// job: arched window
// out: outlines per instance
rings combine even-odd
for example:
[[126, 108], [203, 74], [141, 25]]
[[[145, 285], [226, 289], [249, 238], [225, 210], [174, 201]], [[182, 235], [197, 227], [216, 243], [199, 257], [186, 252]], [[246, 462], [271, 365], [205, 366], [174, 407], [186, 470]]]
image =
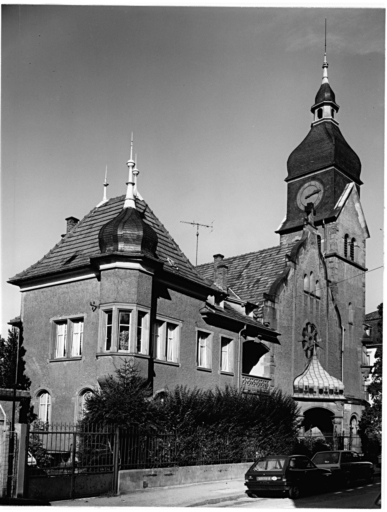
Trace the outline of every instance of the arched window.
[[321, 108], [319, 108], [317, 112], [317, 115], [318, 119], [322, 119], [323, 115], [323, 109]]
[[51, 396], [46, 390], [40, 392], [38, 396], [39, 400], [39, 406], [38, 419], [43, 422], [46, 423], [50, 423], [51, 419]]
[[351, 301], [348, 306], [348, 322], [349, 324], [353, 324], [354, 322], [354, 312], [353, 307]]
[[318, 280], [316, 281], [315, 290], [315, 295], [319, 298], [321, 297], [321, 293], [320, 284]]
[[356, 435], [357, 433], [358, 428], [358, 424], [357, 417], [356, 416], [352, 416], [350, 422], [350, 434], [352, 435]]
[[347, 258], [348, 256], [348, 243], [349, 237], [347, 233], [344, 237], [344, 257]]
[[78, 396], [78, 419], [80, 420], [84, 417], [86, 409], [86, 402], [88, 397], [90, 397], [93, 392], [89, 389], [85, 389], [81, 391], [81, 392]]
[[355, 238], [352, 238], [350, 245], [350, 258], [353, 262], [355, 259], [355, 245], [356, 241]]
[[304, 276], [304, 291], [309, 293], [309, 277], [306, 273]]
[[309, 289], [310, 293], [315, 293], [315, 282], [314, 273], [312, 272], [310, 272], [310, 281], [309, 285], [310, 287]]
[[321, 253], [321, 235], [317, 234], [317, 244], [319, 252]]

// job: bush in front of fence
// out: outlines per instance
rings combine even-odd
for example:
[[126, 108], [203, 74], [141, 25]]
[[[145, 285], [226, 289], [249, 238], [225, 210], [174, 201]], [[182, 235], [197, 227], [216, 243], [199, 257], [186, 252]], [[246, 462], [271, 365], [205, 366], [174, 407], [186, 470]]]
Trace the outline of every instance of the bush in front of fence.
[[214, 390], [190, 389], [185, 386], [178, 386], [172, 390], [166, 390], [161, 399], [152, 400], [150, 388], [130, 361], [125, 360], [114, 376], [108, 376], [100, 387], [86, 399], [86, 410], [81, 425], [100, 424], [110, 426], [118, 426], [127, 431], [123, 449], [122, 459], [127, 467], [158, 467], [168, 465], [179, 465], [232, 463], [252, 460], [258, 456], [290, 453], [297, 437], [299, 409], [291, 397], [276, 389], [263, 394], [246, 394], [231, 386]]

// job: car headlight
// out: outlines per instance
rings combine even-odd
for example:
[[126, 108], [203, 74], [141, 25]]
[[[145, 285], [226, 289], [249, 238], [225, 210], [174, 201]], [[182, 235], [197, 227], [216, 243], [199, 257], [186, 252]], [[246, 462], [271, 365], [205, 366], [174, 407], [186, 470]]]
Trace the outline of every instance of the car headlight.
[[273, 476], [270, 478], [274, 481], [275, 481], [280, 478], [277, 478], [277, 476]]

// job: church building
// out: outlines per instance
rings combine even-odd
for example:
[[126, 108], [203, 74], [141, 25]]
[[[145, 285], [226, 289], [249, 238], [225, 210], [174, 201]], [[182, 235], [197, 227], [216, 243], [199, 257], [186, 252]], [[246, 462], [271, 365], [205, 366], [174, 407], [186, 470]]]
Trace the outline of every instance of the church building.
[[31, 403], [42, 421], [75, 421], [82, 416], [85, 397], [127, 357], [150, 382], [155, 398], [179, 384], [206, 389], [234, 385], [246, 393], [264, 393], [275, 387], [292, 396], [299, 406], [305, 432], [315, 427], [326, 433], [348, 431], [350, 425], [359, 420], [365, 402], [364, 369], [365, 348], [362, 343], [365, 314], [365, 274], [366, 240], [369, 235], [360, 200], [360, 160], [342, 136], [337, 119], [339, 107], [328, 80], [328, 64], [324, 56], [322, 83], [311, 108], [313, 120], [309, 133], [288, 159], [286, 216], [278, 229], [279, 243], [276, 247], [231, 257], [215, 254], [213, 262], [194, 267], [138, 192], [138, 170], [133, 159], [133, 139], [127, 164], [129, 172], [126, 195], [108, 200], [105, 192], [103, 200], [80, 221], [67, 217], [67, 231], [58, 244], [39, 261], [8, 281], [20, 288], [22, 295], [21, 316], [27, 373], [31, 381]]

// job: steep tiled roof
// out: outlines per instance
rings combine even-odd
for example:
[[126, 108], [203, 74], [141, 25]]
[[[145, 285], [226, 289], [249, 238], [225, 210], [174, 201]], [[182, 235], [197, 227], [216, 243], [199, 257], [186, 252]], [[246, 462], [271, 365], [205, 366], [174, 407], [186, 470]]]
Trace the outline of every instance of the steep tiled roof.
[[[121, 196], [111, 199], [99, 207], [92, 210], [50, 251], [39, 261], [24, 271], [11, 278], [10, 282], [18, 283], [23, 280], [88, 267], [90, 263], [90, 257], [100, 255], [98, 236], [101, 227], [118, 215], [123, 207], [125, 196]], [[140, 212], [145, 212], [145, 221], [157, 232], [158, 242], [156, 254], [164, 264], [164, 270], [191, 280], [200, 284], [209, 285], [197, 272], [168, 232], [143, 200], [136, 199], [136, 206]]]
[[303, 373], [294, 380], [294, 396], [313, 396], [324, 399], [324, 394], [336, 395], [340, 394], [343, 399], [344, 384], [338, 379], [330, 375], [321, 365], [316, 355], [314, 354]]
[[[287, 245], [282, 245], [262, 250], [224, 259], [223, 261], [228, 267], [228, 287], [243, 301], [248, 301], [263, 306], [263, 294], [269, 292], [270, 287], [274, 281], [285, 269], [285, 255], [290, 253], [295, 243]], [[213, 262], [197, 266], [198, 271], [206, 280], [213, 280]]]
[[374, 311], [374, 312], [369, 313], [365, 315], [365, 321], [378, 320], [380, 319], [380, 316], [378, 311]]
[[318, 124], [313, 125], [307, 136], [295, 150], [290, 155], [287, 162], [288, 174], [287, 181], [296, 177], [304, 175], [315, 171], [333, 166], [341, 170], [349, 177], [357, 183], [360, 183], [361, 163], [359, 158], [345, 140], [338, 126], [332, 122], [326, 121]]

